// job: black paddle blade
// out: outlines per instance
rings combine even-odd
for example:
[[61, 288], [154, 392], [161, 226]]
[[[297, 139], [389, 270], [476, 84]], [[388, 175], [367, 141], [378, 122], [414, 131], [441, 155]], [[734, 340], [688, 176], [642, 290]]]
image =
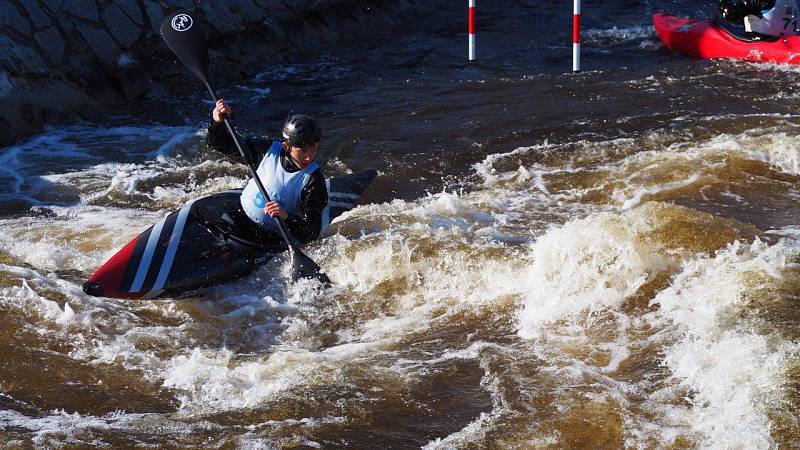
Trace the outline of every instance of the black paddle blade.
[[162, 37], [168, 46], [183, 64], [199, 79], [208, 86], [209, 61], [208, 50], [205, 37], [198, 20], [187, 11], [183, 10], [168, 15], [162, 23], [160, 29]]
[[315, 262], [301, 251], [297, 250], [295, 251], [291, 251], [292, 265], [292, 281], [296, 281], [299, 279], [316, 279], [326, 287], [332, 286], [332, 282]]

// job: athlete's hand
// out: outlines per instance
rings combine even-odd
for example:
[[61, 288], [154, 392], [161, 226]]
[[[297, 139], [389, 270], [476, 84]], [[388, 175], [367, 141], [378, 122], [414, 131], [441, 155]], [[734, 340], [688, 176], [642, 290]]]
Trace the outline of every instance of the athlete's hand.
[[232, 112], [231, 108], [225, 103], [223, 99], [218, 99], [216, 103], [215, 107], [212, 113], [212, 117], [215, 122], [219, 123], [223, 121], [225, 116], [229, 116]]
[[273, 218], [278, 217], [284, 220], [288, 219], [288, 214], [277, 201], [271, 201], [266, 204], [265, 210], [266, 214]]

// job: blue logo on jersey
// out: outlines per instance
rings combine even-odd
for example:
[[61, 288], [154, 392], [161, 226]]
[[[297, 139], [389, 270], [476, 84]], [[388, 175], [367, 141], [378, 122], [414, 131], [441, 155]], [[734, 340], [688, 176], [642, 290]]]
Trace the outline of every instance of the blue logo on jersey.
[[253, 198], [252, 200], [252, 204], [257, 208], [261, 209], [265, 207], [266, 203], [264, 198], [261, 193], [262, 192], [258, 192]]

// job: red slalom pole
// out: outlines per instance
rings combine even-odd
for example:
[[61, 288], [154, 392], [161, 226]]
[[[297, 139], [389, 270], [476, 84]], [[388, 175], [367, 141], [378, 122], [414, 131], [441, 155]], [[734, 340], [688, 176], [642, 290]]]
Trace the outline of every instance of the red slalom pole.
[[468, 61], [475, 61], [475, 0], [468, 0]]
[[580, 72], [580, 26], [581, 4], [581, 0], [574, 0], [573, 21], [573, 34], [572, 38], [573, 44], [573, 72]]

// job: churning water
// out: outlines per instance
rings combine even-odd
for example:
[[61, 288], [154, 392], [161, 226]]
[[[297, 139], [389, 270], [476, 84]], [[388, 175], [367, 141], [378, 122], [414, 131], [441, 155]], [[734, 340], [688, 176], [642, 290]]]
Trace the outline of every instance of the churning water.
[[466, 65], [465, 5], [431, 1], [429, 15], [410, 23], [405, 35], [385, 36], [308, 61], [264, 68], [257, 77], [219, 90], [235, 106], [238, 126], [255, 134], [273, 135], [289, 110], [314, 113], [322, 120], [327, 176], [374, 167], [381, 173], [361, 202], [306, 251], [324, 267], [336, 286], [324, 291], [312, 282], [287, 283], [285, 258], [275, 258], [252, 275], [189, 300], [133, 301], [86, 297], [81, 282], [135, 235], [189, 200], [242, 185], [246, 170], [205, 148], [204, 135], [211, 108], [198, 85], [195, 98], [155, 97], [142, 102], [139, 112], [97, 123], [54, 128], [0, 153], [0, 447], [237, 448], [791, 448], [800, 440], [800, 156], [799, 71], [793, 67], [693, 60], [662, 48], [649, 21], [656, 10], [698, 16], [698, 2], [682, 1], [663, 5], [619, 0], [584, 6], [584, 73], [570, 74], [569, 3], [528, 1], [478, 6], [478, 64]]

